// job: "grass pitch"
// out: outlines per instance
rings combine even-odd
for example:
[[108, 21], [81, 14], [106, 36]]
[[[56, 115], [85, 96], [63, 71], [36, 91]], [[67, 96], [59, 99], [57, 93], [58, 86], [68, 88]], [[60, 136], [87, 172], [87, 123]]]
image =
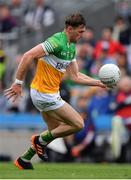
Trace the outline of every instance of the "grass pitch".
[[16, 168], [13, 164], [14, 163], [0, 163], [0, 179], [97, 179], [117, 179], [131, 179], [131, 165], [127, 164], [128, 165], [108, 164], [91, 164], [83, 163], [85, 164], [77, 163], [78, 164], [70, 163], [49, 163], [42, 163], [34, 164], [34, 170], [20, 170]]

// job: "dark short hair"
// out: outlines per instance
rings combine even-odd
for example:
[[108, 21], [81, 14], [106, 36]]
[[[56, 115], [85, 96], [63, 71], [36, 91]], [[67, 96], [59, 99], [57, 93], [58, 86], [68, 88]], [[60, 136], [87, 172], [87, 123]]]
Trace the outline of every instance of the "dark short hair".
[[111, 26], [106, 26], [106, 28], [105, 26], [103, 30], [107, 30], [111, 32], [112, 34], [113, 30], [113, 27]]
[[75, 28], [76, 27], [80, 26], [81, 25], [86, 26], [86, 23], [84, 17], [79, 13], [74, 13], [76, 14], [72, 14], [66, 17], [65, 20], [65, 27], [71, 26]]
[[123, 21], [125, 21], [124, 17], [120, 16], [117, 16], [114, 21], [116, 22], [121, 21], [125, 22]]

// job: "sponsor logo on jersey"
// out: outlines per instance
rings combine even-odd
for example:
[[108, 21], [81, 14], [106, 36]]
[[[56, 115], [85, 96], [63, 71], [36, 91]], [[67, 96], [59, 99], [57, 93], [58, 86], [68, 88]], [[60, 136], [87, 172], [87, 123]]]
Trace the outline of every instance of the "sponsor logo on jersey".
[[69, 62], [64, 62], [62, 63], [58, 62], [55, 67], [60, 70], [62, 69], [66, 69], [67, 65], [68, 67]]

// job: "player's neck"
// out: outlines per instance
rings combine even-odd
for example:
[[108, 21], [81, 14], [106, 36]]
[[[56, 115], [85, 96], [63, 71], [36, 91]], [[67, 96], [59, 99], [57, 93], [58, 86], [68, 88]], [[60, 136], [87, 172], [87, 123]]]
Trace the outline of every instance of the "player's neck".
[[65, 35], [66, 33], [67, 41], [70, 45], [71, 42], [69, 37], [69, 33], [65, 30], [67, 29], [64, 29]]

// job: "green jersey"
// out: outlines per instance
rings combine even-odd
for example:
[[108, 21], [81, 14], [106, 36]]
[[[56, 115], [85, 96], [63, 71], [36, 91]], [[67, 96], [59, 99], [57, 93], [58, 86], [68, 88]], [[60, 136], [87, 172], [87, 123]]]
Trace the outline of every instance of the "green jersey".
[[67, 37], [65, 32], [60, 32], [55, 34], [49, 38], [41, 44], [46, 55], [38, 61], [37, 69], [33, 80], [31, 86], [32, 88], [44, 93], [55, 93], [59, 91], [59, 88], [60, 82], [68, 65], [73, 61], [75, 61], [75, 44], [73, 43], [68, 43]]
[[42, 46], [46, 54], [46, 57], [45, 55], [44, 60], [58, 70], [64, 72], [66, 68], [70, 62], [75, 60], [76, 48], [74, 43], [68, 43], [67, 37], [65, 32], [64, 31], [55, 34], [49, 38], [44, 42], [43, 41]]

